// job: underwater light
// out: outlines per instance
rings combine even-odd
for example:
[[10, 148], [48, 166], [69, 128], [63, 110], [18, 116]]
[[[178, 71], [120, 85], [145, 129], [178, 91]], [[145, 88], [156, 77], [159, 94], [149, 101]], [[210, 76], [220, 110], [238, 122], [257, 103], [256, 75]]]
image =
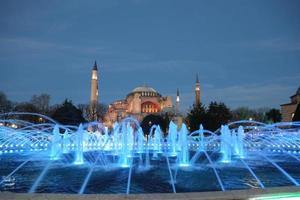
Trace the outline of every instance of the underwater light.
[[292, 192], [290, 193], [282, 193], [269, 195], [265, 195], [252, 198], [249, 198], [249, 200], [265, 200], [280, 199], [284, 200], [285, 199], [300, 199], [300, 192]]
[[126, 164], [121, 164], [120, 167], [123, 168], [127, 168], [131, 166], [127, 164]]
[[179, 166], [182, 167], [189, 167], [191, 165], [187, 163], [180, 163]]
[[226, 159], [225, 161], [225, 159], [220, 161], [223, 163], [230, 163], [231, 161]]
[[76, 165], [81, 165], [85, 162], [81, 161], [77, 161], [72, 164]]

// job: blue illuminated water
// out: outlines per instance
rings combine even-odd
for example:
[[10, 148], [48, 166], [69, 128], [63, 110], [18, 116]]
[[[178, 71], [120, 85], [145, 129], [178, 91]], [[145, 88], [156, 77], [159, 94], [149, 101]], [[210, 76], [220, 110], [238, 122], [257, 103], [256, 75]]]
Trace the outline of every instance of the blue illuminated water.
[[299, 185], [300, 179], [300, 122], [273, 124], [269, 125], [252, 121], [241, 121], [228, 124], [213, 132], [206, 130], [200, 125], [197, 131], [190, 133], [184, 124], [179, 127], [174, 123], [170, 123], [168, 136], [166, 138], [158, 125], [152, 127], [148, 138], [144, 136], [138, 122], [133, 118], [127, 118], [110, 129], [99, 123], [82, 124], [78, 127], [61, 125], [45, 117], [49, 122], [41, 124], [33, 124], [11, 118], [0, 121], [0, 190], [15, 192], [62, 193], [101, 193], [105, 194], [116, 193], [158, 193], [218, 191], [253, 188], [265, 188], [279, 186]]

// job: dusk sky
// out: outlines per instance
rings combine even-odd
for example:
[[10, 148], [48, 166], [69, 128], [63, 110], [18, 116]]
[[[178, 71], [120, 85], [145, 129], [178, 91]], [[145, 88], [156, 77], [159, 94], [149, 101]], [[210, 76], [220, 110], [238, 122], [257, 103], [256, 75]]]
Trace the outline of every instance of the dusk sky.
[[265, 107], [274, 107], [279, 108], [280, 104], [289, 103], [289, 97], [295, 93], [300, 84], [300, 0], [252, 0], [220, 1], [135, 0], [77, 1], [73, 0], [65, 1], [30, 1], [1, 0], [0, 5], [0, 88], [12, 101], [28, 101], [33, 94], [47, 93], [51, 95], [51, 104], [60, 103], [67, 97], [75, 103], [89, 103], [91, 70], [95, 60], [97, 60], [99, 72], [100, 102], [107, 103], [123, 98], [135, 87], [146, 84], [158, 90], [163, 96], [171, 95], [175, 101], [176, 89], [180, 90], [183, 111], [194, 102], [195, 75], [199, 75], [202, 103], [207, 104], [213, 100], [224, 102], [232, 108], [247, 106], [252, 108]]

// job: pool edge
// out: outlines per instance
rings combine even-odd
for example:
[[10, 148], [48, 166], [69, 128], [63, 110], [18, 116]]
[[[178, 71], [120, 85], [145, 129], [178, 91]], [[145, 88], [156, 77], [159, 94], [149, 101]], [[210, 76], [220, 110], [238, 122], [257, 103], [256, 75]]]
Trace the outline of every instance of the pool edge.
[[66, 199], [83, 200], [98, 199], [117, 200], [134, 199], [132, 200], [143, 199], [152, 199], [175, 200], [195, 200], [212, 199], [216, 200], [235, 199], [276, 199], [276, 197], [284, 197], [291, 198], [299, 195], [300, 200], [300, 187], [290, 186], [285, 187], [276, 187], [264, 189], [254, 189], [238, 190], [234, 190], [222, 192], [223, 191], [209, 192], [201, 192], [179, 193], [157, 193], [135, 194], [126, 195], [124, 194], [85, 194], [81, 195], [75, 194], [44, 193], [37, 193], [33, 194], [23, 193], [0, 192], [0, 199], [11, 200], [15, 199], [16, 200], [20, 199], [35, 200], [41, 199], [42, 200], [55, 200]]

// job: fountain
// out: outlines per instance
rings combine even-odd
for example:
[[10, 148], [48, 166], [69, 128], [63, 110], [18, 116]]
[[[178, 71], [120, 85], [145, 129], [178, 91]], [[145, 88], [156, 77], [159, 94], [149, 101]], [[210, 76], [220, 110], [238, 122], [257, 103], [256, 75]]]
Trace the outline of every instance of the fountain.
[[198, 138], [199, 144], [198, 143], [199, 147], [199, 150], [204, 151], [205, 151], [204, 135], [204, 132], [202, 124], [200, 124], [199, 130], [199, 134]]
[[132, 128], [130, 128], [128, 123], [123, 123], [121, 127], [121, 149], [119, 159], [119, 163], [121, 167], [128, 167], [130, 166], [130, 162], [129, 157], [131, 157], [130, 152], [130, 147], [132, 144], [132, 140], [129, 140], [134, 136], [129, 136], [129, 134], [133, 134], [132, 132]]
[[170, 148], [169, 154], [171, 155], [169, 156], [176, 156], [177, 154], [177, 139], [178, 135], [177, 130], [177, 126], [172, 120], [169, 125], [168, 143], [169, 148]]
[[180, 147], [180, 152], [178, 162], [179, 160], [179, 166], [184, 167], [189, 166], [189, 158], [188, 141], [188, 132], [187, 128], [185, 124], [182, 124], [181, 128], [179, 132], [179, 138], [178, 142]]
[[37, 115], [46, 118], [50, 123], [35, 124], [6, 117], [0, 120], [0, 144], [1, 174], [0, 185], [1, 191], [26, 192], [51, 192], [68, 193], [74, 191], [79, 194], [88, 193], [105, 193], [174, 192], [186, 192], [251, 188], [263, 188], [286, 185], [292, 185], [299, 186], [300, 168], [300, 122], [268, 124], [252, 121], [242, 120], [223, 125], [215, 132], [208, 131], [200, 124], [199, 129], [191, 133], [183, 122], [179, 128], [172, 120], [169, 125], [169, 130], [165, 138], [159, 125], [153, 125], [147, 140], [137, 120], [129, 117], [118, 123], [114, 123], [111, 129], [98, 122], [82, 124], [77, 127], [71, 126], [64, 126], [45, 116]]
[[232, 139], [231, 131], [229, 129], [227, 125], [221, 127], [221, 149], [220, 151], [223, 155], [222, 162], [226, 163], [230, 163], [231, 162], [232, 148], [232, 141], [235, 142]]
[[75, 136], [76, 142], [75, 159], [74, 164], [79, 165], [84, 163], [83, 154], [83, 132], [84, 132], [82, 124], [80, 124], [76, 134]]
[[55, 125], [53, 131], [52, 141], [51, 146], [51, 150], [50, 159], [53, 160], [58, 160], [60, 156], [61, 148], [60, 144], [61, 138], [59, 131], [59, 126], [57, 125]]

